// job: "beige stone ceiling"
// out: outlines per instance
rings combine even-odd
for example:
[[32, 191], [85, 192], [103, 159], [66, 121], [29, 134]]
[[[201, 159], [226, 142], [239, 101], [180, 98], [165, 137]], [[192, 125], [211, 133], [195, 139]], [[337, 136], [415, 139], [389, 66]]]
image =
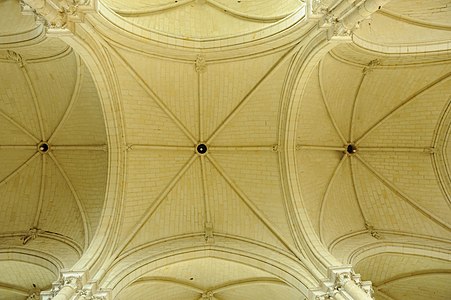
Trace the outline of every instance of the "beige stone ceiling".
[[[287, 51], [281, 51], [262, 56], [249, 57], [245, 60], [226, 60], [207, 63], [203, 70], [196, 61], [176, 61], [148, 55], [112, 46], [112, 59], [122, 94], [122, 108], [127, 146], [127, 180], [124, 197], [122, 224], [113, 257], [118, 257], [105, 282], [114, 282], [118, 272], [125, 272], [120, 261], [148, 257], [139, 251], [167, 251], [166, 241], [188, 239], [189, 247], [200, 247], [206, 243], [219, 247], [236, 247], [236, 243], [258, 244], [262, 249], [278, 251], [290, 259], [301, 255], [296, 249], [286, 214], [279, 167], [277, 146], [279, 117], [281, 101], [274, 101], [280, 95], [288, 65]], [[140, 275], [131, 286], [117, 296], [138, 298], [152, 290], [154, 297], [172, 299], [199, 298], [201, 293], [237, 282], [237, 287], [217, 291], [217, 299], [249, 298], [257, 289], [264, 299], [280, 299], [299, 297], [301, 293], [271, 274], [261, 274], [255, 269], [245, 265], [217, 260], [208, 261], [197, 267], [197, 261], [177, 264], [170, 267], [176, 275], [188, 267], [197, 281], [178, 284], [180, 280], [159, 270], [151, 271], [144, 282]], [[196, 153], [196, 146], [204, 142], [209, 150], [203, 155]], [[239, 277], [232, 274], [248, 274], [243, 280], [250, 283], [241, 286]], [[228, 271], [214, 282], [208, 282], [221, 274], [223, 269], [234, 269], [232, 273]], [[168, 280], [154, 282], [149, 278], [162, 276]], [[211, 273], [200, 274], [207, 264]], [[256, 254], [264, 254], [251, 249]], [[268, 278], [276, 284], [268, 283]]]
[[[356, 269], [373, 282], [376, 288], [381, 284], [381, 299], [423, 299], [425, 294], [417, 293], [414, 287], [418, 282], [411, 275], [422, 272], [426, 267], [431, 269], [430, 273], [421, 276], [421, 286], [428, 285], [426, 294], [438, 288], [436, 299], [446, 299], [450, 292], [448, 288], [443, 288], [449, 280], [449, 267], [441, 260], [442, 267], [433, 269], [425, 257], [417, 256], [418, 263], [410, 265], [412, 272], [403, 272], [392, 262], [356, 258], [363, 252], [376, 248], [406, 243], [415, 247], [436, 247], [446, 252], [449, 261], [449, 227], [450, 213], [449, 182], [441, 176], [449, 177], [449, 169], [443, 172], [449, 165], [450, 148], [437, 140], [449, 139], [449, 130], [443, 137], [440, 129], [444, 126], [448, 128], [451, 84], [450, 63], [445, 57], [435, 56], [437, 63], [416, 56], [416, 60], [397, 58], [397, 65], [392, 65], [389, 56], [376, 55], [353, 46], [344, 45], [335, 49], [325, 56], [313, 72], [307, 85], [307, 92], [302, 100], [297, 131], [299, 183], [302, 190], [302, 197], [314, 226], [322, 241], [334, 255], [345, 263], [359, 262]], [[357, 153], [350, 155], [344, 151], [349, 142], [356, 145]], [[404, 264], [408, 259], [398, 253], [399, 264]], [[403, 275], [402, 279], [396, 279], [398, 275], [389, 273], [397, 270]], [[393, 298], [383, 298], [383, 292], [387, 292]], [[361, 62], [367, 58], [367, 65]]]
[[[116, 109], [123, 127], [124, 181], [123, 199], [118, 201], [117, 238], [98, 277], [100, 286], [112, 289], [115, 299], [199, 299], [210, 292], [215, 300], [250, 299], [297, 299], [305, 296], [306, 288], [316, 286], [319, 272], [306, 272], [305, 257], [289, 215], [280, 142], [284, 120], [283, 97], [295, 54], [302, 47], [294, 46], [289, 36], [283, 46], [242, 47], [231, 54], [197, 49], [176, 55], [151, 46], [141, 50], [136, 32], [157, 33], [156, 40], [167, 37], [168, 48], [183, 47], [187, 41], [221, 41], [235, 37], [233, 47], [240, 48], [239, 39], [253, 39], [267, 30], [290, 25], [288, 20], [303, 7], [301, 1], [184, 1], [107, 1], [101, 1], [99, 10], [108, 20], [86, 17], [101, 32], [99, 42], [109, 61], [120, 101]], [[298, 99], [300, 106], [295, 127], [296, 145], [294, 162], [301, 194], [296, 196], [323, 245], [344, 264], [353, 264], [363, 278], [373, 280], [378, 299], [421, 299], [433, 292], [436, 299], [446, 299], [449, 292], [450, 230], [450, 92], [451, 88], [449, 52], [395, 55], [377, 53], [352, 44], [343, 44], [326, 54], [308, 77], [305, 91]], [[89, 247], [101, 216], [109, 167], [104, 118], [97, 88], [105, 88], [102, 82], [95, 83], [82, 59], [59, 39], [43, 37], [30, 17], [20, 17], [16, 1], [1, 1], [0, 12], [0, 61], [0, 207], [0, 268], [7, 270], [21, 269], [12, 277], [0, 277], [0, 299], [23, 299], [34, 283], [45, 290], [63, 267], [71, 267]], [[404, 1], [394, 1], [362, 25], [355, 35], [374, 51], [379, 44], [397, 48], [409, 44], [445, 45], [449, 38], [449, 5], [443, 1], [417, 1], [414, 10]], [[1, 43], [5, 37], [30, 31], [35, 45]], [[40, 140], [51, 144], [48, 154], [37, 151]], [[203, 156], [195, 151], [199, 143], [207, 144], [208, 150]], [[356, 154], [346, 154], [347, 144], [356, 144]], [[30, 228], [38, 228], [36, 237], [30, 235]], [[122, 29], [108, 27], [110, 21]], [[15, 22], [24, 26], [9, 26]]]
[[[298, 141], [306, 158], [299, 156], [301, 172], [300, 184], [317, 196], [304, 195], [313, 219], [318, 221], [316, 225], [323, 241], [328, 244], [345, 233], [363, 229], [364, 220], [377, 228], [397, 230], [410, 229], [407, 231], [442, 237], [446, 232], [450, 216], [447, 208], [449, 199], [442, 192], [442, 182], [438, 181], [434, 172], [434, 161], [431, 151], [435, 149], [434, 136], [444, 110], [448, 108], [450, 83], [450, 64], [434, 64], [415, 66], [384, 67], [383, 60], [371, 70], [365, 65], [352, 65], [331, 53], [317, 67], [309, 82], [309, 98], [305, 100], [298, 127]], [[332, 216], [341, 211], [343, 215], [342, 220], [350, 220], [345, 215], [354, 214], [354, 226], [345, 226], [326, 222], [321, 224], [325, 220], [337, 220]], [[347, 143], [355, 143], [359, 150], [352, 158], [340, 152]], [[320, 130], [305, 132], [304, 127], [312, 128], [319, 121], [322, 125]], [[390, 211], [404, 211], [406, 215], [399, 215], [394, 221]], [[319, 173], [316, 168], [317, 163], [324, 164], [324, 173]], [[437, 149], [437, 153], [448, 153], [448, 148]], [[417, 226], [429, 221], [431, 226]], [[387, 199], [399, 199], [395, 204]], [[310, 158], [319, 156], [313, 163]], [[315, 188], [309, 185], [316, 181]], [[430, 204], [431, 197], [437, 200]]]
[[[27, 41], [22, 43], [0, 44], [0, 163], [2, 167], [0, 171], [0, 247], [0, 299], [23, 299], [31, 289], [34, 282], [39, 289], [49, 288], [52, 282], [58, 278], [60, 269], [71, 267], [89, 246], [99, 222], [105, 194], [107, 163], [107, 149], [104, 123], [95, 85], [84, 63], [67, 45], [58, 39], [44, 38], [37, 32], [33, 46]], [[5, 31], [0, 34], [0, 40], [7, 35], [19, 35], [39, 27], [34, 21], [34, 17], [21, 16], [18, 4], [14, 1], [1, 1], [0, 20], [17, 26], [1, 26]], [[39, 151], [38, 147], [43, 141], [50, 146], [46, 153]]]

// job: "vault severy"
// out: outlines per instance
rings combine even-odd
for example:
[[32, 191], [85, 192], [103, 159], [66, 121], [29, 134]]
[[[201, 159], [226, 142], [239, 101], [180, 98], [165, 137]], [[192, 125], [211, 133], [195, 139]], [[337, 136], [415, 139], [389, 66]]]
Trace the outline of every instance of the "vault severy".
[[[274, 82], [280, 85], [284, 67], [277, 71], [272, 71], [271, 64], [280, 64], [277, 59], [281, 54], [274, 54], [269, 64], [264, 65], [257, 71], [261, 74], [255, 77], [254, 86], [250, 83], [247, 88], [237, 94], [235, 90], [225, 91], [218, 100], [213, 100], [223, 88], [210, 80], [219, 76], [223, 66], [207, 63], [206, 72], [196, 71], [194, 62], [186, 66], [160, 58], [141, 60], [147, 63], [135, 64], [139, 60], [136, 55], [122, 51], [117, 57], [117, 64], [125, 65], [137, 80], [141, 80], [141, 91], [137, 88], [135, 92], [136, 97], [144, 98], [152, 111], [154, 120], [150, 126], [143, 126], [138, 130], [147, 136], [145, 143], [135, 142], [134, 126], [129, 127], [129, 162], [131, 179], [129, 204], [125, 206], [127, 219], [134, 201], [154, 203], [140, 223], [143, 228], [135, 232], [136, 236], [126, 248], [135, 247], [145, 240], [145, 227], [154, 232], [146, 222], [153, 223], [152, 219], [163, 213], [163, 209], [170, 214], [170, 207], [175, 208], [179, 202], [193, 198], [195, 227], [182, 227], [174, 232], [169, 228], [167, 235], [177, 235], [176, 231], [182, 229], [187, 233], [191, 230], [202, 234], [208, 224], [212, 224], [214, 232], [220, 229], [228, 231], [232, 230], [239, 235], [232, 227], [227, 227], [218, 205], [232, 201], [240, 201], [228, 205], [231, 215], [238, 213], [237, 206], [242, 207], [245, 213], [257, 219], [263, 231], [274, 230], [273, 226], [258, 206], [251, 200], [253, 191], [245, 192], [241, 190], [239, 180], [233, 179], [242, 159], [244, 165], [247, 159], [254, 167], [267, 157], [273, 162], [277, 162], [276, 132], [274, 127], [269, 129], [261, 139], [256, 138], [246, 143], [247, 132], [238, 140], [233, 141], [234, 130], [253, 130], [256, 125], [249, 127], [246, 123], [252, 124], [253, 120], [247, 116], [256, 115], [254, 109], [261, 110], [264, 104], [260, 102], [257, 107], [253, 105], [270, 88], [259, 82], [260, 77], [271, 71], [278, 78]], [[154, 76], [147, 72], [150, 66], [157, 62], [171, 68], [183, 68], [183, 72], [174, 76], [186, 76], [186, 80], [194, 82], [177, 91], [181, 95], [174, 95], [161, 88], [158, 81], [154, 81], [148, 76]], [[139, 195], [134, 193], [132, 188], [134, 180], [139, 180], [139, 175], [150, 168], [161, 169], [164, 164], [166, 173], [172, 172], [171, 180], [165, 183], [161, 182], [162, 194], [156, 193], [154, 199], [151, 194]], [[165, 151], [167, 159], [161, 158], [160, 162], [153, 161], [135, 170], [135, 159], [159, 157]], [[134, 99], [123, 102], [126, 122], [132, 122]], [[285, 231], [282, 236], [262, 239], [275, 242], [279, 247], [286, 248], [286, 240], [291, 238], [289, 233]], [[256, 119], [255, 123], [272, 125], [277, 122], [277, 112], [273, 111], [270, 122]], [[211, 109], [218, 109], [212, 105], [227, 105], [228, 114], [221, 111], [221, 115], [213, 114]], [[175, 102], [179, 97], [187, 100], [185, 108], [180, 109]], [[167, 144], [158, 141], [159, 136], [166, 136]], [[283, 214], [283, 202], [279, 202], [278, 212]], [[254, 96], [247, 94], [248, 90], [257, 89]], [[149, 118], [145, 111], [140, 123]], [[226, 200], [225, 194], [231, 195], [232, 200]], [[239, 64], [231, 63], [228, 68], [233, 68]], [[270, 93], [264, 101], [271, 102]], [[276, 179], [278, 171], [270, 175]], [[237, 76], [234, 82], [238, 82], [241, 76]], [[269, 107], [278, 107], [278, 103], [273, 104]], [[277, 220], [279, 228], [284, 226]], [[124, 231], [124, 236], [132, 237]], [[184, 189], [188, 195], [181, 194]], [[194, 123], [189, 116], [194, 116]], [[214, 192], [218, 187], [221, 192]], [[255, 62], [263, 59], [255, 58]], [[278, 170], [276, 164], [273, 171]], [[181, 81], [174, 78], [174, 82]], [[147, 84], [153, 81], [154, 85]], [[228, 97], [229, 101], [223, 102]], [[224, 170], [231, 167], [230, 171]]]
[[[155, 253], [165, 256], [170, 243], [178, 244], [173, 254], [175, 258], [192, 248], [194, 252], [206, 246], [219, 252], [233, 253], [246, 248], [255, 255], [266, 255], [271, 265], [276, 257], [285, 264], [299, 264], [299, 271], [308, 273], [299, 261], [303, 256], [296, 246], [286, 215], [279, 163], [278, 129], [281, 101], [275, 101], [280, 95], [293, 51], [283, 49], [264, 55], [249, 55], [246, 60], [224, 59], [219, 61], [209, 60], [208, 52], [201, 58], [194, 52], [190, 61], [169, 59], [158, 54], [149, 55], [114, 46], [111, 50], [113, 63], [118, 72], [118, 83], [124, 96], [121, 109], [124, 115], [127, 145], [127, 184], [122, 214], [123, 218], [117, 242], [113, 250], [114, 268], [105, 278], [105, 286], [122, 286], [126, 284], [118, 282], [129, 258], [141, 256], [145, 250], [145, 261]], [[306, 294], [306, 288], [283, 277], [275, 272], [272, 276], [287, 286], [280, 288], [280, 297]], [[139, 284], [139, 276], [127, 284], [134, 293], [144, 293], [153, 283]], [[242, 288], [221, 299], [232, 299], [238, 295], [249, 296], [250, 290]], [[255, 284], [263, 291], [271, 288], [271, 284], [263, 280], [262, 284]], [[164, 76], [152, 71], [158, 68], [166, 71]], [[161, 297], [169, 289], [161, 288]], [[220, 80], [227, 76], [227, 82]], [[136, 273], [144, 272], [137, 268]]]

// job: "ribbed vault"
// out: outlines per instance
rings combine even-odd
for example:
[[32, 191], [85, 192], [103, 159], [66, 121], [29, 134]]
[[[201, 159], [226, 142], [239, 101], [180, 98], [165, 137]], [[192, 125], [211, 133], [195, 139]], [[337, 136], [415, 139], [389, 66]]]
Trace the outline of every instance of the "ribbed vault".
[[[14, 1], [2, 1], [0, 20], [21, 26], [3, 26], [1, 36], [16, 36], [17, 42], [3, 45], [0, 37], [0, 80], [1, 84], [0, 103], [0, 180], [0, 256], [9, 253], [8, 258], [1, 260], [0, 265], [6, 277], [0, 279], [0, 295], [6, 299], [23, 299], [33, 288], [33, 282], [37, 289], [48, 289], [53, 281], [57, 279], [62, 268], [68, 268], [75, 264], [91, 242], [98, 224], [104, 200], [107, 165], [107, 143], [102, 111], [94, 82], [85, 65], [69, 46], [58, 39], [42, 37], [38, 30], [43, 30], [42, 24], [36, 24], [33, 16], [20, 16], [20, 6]], [[37, 35], [30, 37], [26, 32]], [[27, 37], [25, 41], [19, 39]]]
[[[240, 242], [245, 243], [255, 255], [283, 255], [282, 260], [292, 260], [301, 265], [304, 258], [297, 246], [287, 218], [279, 165], [278, 131], [281, 102], [280, 98], [290, 59], [294, 53], [293, 49], [274, 51], [241, 59], [208, 60], [208, 55], [193, 55], [192, 60], [178, 60], [133, 51], [111, 44], [113, 66], [117, 71], [118, 80], [123, 98], [122, 109], [126, 131], [127, 150], [127, 181], [120, 234], [112, 256], [113, 265], [104, 282], [114, 281], [115, 272], [124, 271], [118, 266], [144, 249], [161, 248], [168, 241], [181, 242], [185, 239], [194, 239], [190, 247], [227, 247], [229, 251], [238, 251]], [[218, 299], [245, 298], [256, 292], [253, 284], [264, 297], [291, 298], [300, 292], [291, 289], [289, 284], [280, 279], [274, 287], [271, 283], [266, 287], [266, 276], [249, 276], [245, 285], [215, 292]], [[151, 275], [145, 280], [139, 279], [117, 297], [129, 297], [127, 293], [142, 293], [161, 290], [161, 297], [201, 297], [199, 287], [191, 289], [181, 283], [172, 289], [176, 295], [164, 294], [171, 280], [152, 280], [162, 275]], [[203, 287], [215, 290], [234, 281], [230, 279]], [[200, 269], [193, 266], [193, 277], [199, 275]], [[256, 252], [257, 247], [264, 249], [267, 253]], [[245, 267], [235, 263], [238, 274], [240, 269]], [[174, 251], [188, 251], [180, 246]], [[211, 269], [222, 269], [217, 267], [212, 263]], [[263, 288], [258, 279], [263, 277]]]
[[[438, 247], [443, 251], [449, 251], [450, 225], [448, 182], [439, 174], [446, 169], [444, 161], [449, 149], [437, 144], [436, 140], [448, 140], [440, 129], [449, 117], [450, 63], [435, 55], [436, 63], [417, 57], [414, 64], [408, 56], [405, 63], [398, 57], [396, 66], [385, 63], [386, 57], [367, 52], [354, 46], [343, 46], [333, 50], [325, 56], [313, 72], [307, 85], [308, 94], [302, 99], [297, 132], [299, 182], [302, 189], [304, 202], [314, 226], [322, 241], [334, 255], [345, 263], [356, 263], [355, 257], [357, 253], [384, 245], [401, 245], [406, 242], [421, 247], [425, 244]], [[380, 275], [381, 269], [369, 268], [362, 272], [369, 278]], [[397, 269], [389, 264], [383, 264], [384, 270]], [[412, 291], [408, 299], [422, 299], [420, 295], [415, 296]], [[406, 279], [404, 285], [415, 284]], [[364, 65], [361, 58], [370, 58]], [[396, 294], [393, 299], [398, 299], [401, 294]], [[432, 285], [435, 275], [430, 277]], [[420, 266], [414, 272], [421, 272]]]
[[[351, 38], [334, 13], [340, 15], [358, 1], [342, 1], [341, 12], [320, 9], [340, 5], [338, 1], [175, 0], [114, 0], [90, 1], [56, 12], [65, 25], [46, 33], [60, 36], [62, 40], [46, 36], [43, 24], [20, 14], [17, 1], [0, 1], [0, 267], [8, 276], [0, 274], [0, 299], [23, 299], [35, 289], [48, 289], [63, 269], [74, 268], [91, 289], [111, 293], [112, 299], [191, 299], [196, 300], [269, 299], [303, 299], [329, 277], [333, 266], [350, 263], [363, 279], [373, 280], [376, 296], [382, 299], [445, 299], [449, 293], [451, 163], [450, 159], [451, 87], [449, 49], [449, 5], [444, 1], [393, 1], [360, 23]], [[54, 7], [65, 7], [68, 1], [59, 1]]]

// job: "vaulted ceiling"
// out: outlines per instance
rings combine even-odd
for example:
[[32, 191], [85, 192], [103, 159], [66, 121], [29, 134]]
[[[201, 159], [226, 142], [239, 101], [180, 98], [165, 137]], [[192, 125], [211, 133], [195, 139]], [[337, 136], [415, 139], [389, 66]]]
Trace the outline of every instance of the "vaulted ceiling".
[[[414, 62], [398, 58], [395, 66], [389, 62], [385, 64], [384, 56], [368, 53], [353, 46], [346, 45], [335, 49], [325, 56], [313, 72], [307, 85], [309, 95], [301, 105], [297, 134], [299, 151], [298, 155], [299, 183], [303, 192], [303, 199], [317, 233], [322, 241], [335, 256], [344, 262], [355, 263], [360, 252], [381, 246], [411, 244], [414, 248], [423, 245], [448, 249], [443, 243], [450, 238], [449, 227], [450, 216], [448, 186], [449, 170], [448, 165], [450, 149], [444, 143], [440, 143], [443, 125], [449, 128], [450, 92], [451, 86], [450, 75], [451, 65], [438, 58], [438, 62], [422, 62], [418, 56]], [[373, 259], [367, 258], [357, 264], [357, 268], [364, 275], [374, 272], [381, 276], [381, 266], [376, 264]], [[442, 268], [438, 268], [439, 277], [424, 275], [421, 281], [433, 284], [449, 281], [444, 260]], [[427, 259], [414, 269], [418, 271], [428, 266]], [[360, 60], [355, 59], [360, 52], [364, 53]], [[383, 269], [387, 271], [392, 269], [385, 263]], [[367, 64], [361, 63], [367, 58]], [[378, 289], [378, 282], [373, 283]], [[365, 264], [374, 263], [371, 267]]]
[[69, 46], [60, 40], [43, 37], [43, 24], [36, 24], [33, 16], [21, 16], [19, 5], [14, 1], [2, 1], [0, 10], [2, 25], [1, 37], [26, 35], [33, 41], [2, 43], [0, 49], [0, 80], [1, 84], [0, 103], [0, 165], [0, 200], [2, 208], [0, 212], [0, 266], [1, 270], [0, 287], [2, 299], [23, 299], [35, 285], [41, 289], [49, 288], [52, 281], [58, 279], [61, 268], [71, 268], [80, 258], [92, 240], [101, 217], [107, 176], [107, 143], [102, 112], [95, 85], [85, 65]]
[[[299, 54], [307, 47], [297, 38], [316, 28], [316, 23], [303, 23], [305, 8], [302, 1], [224, 1], [220, 0], [138, 1], [107, 0], [98, 2], [98, 13], [87, 15], [85, 22], [97, 30], [92, 48], [103, 49], [119, 103], [113, 107], [120, 119], [112, 126], [103, 92], [108, 89], [86, 52], [77, 52], [58, 38], [45, 37], [43, 25], [34, 22], [34, 16], [22, 16], [17, 1], [0, 1], [0, 204], [0, 269], [9, 270], [0, 274], [0, 299], [24, 299], [34, 285], [47, 290], [63, 268], [71, 268], [107, 230], [101, 224], [114, 188], [123, 188], [114, 205], [119, 210], [114, 217], [114, 240], [96, 277], [101, 287], [111, 289], [115, 299], [296, 299], [306, 296], [307, 289], [317, 286], [324, 270], [309, 263], [298, 229], [302, 220], [312, 225], [304, 230], [342, 264], [352, 264], [364, 279], [372, 280], [377, 299], [423, 299], [432, 293], [435, 299], [447, 299], [450, 293], [450, 184], [451, 64], [449, 57], [450, 5], [444, 1], [392, 1], [359, 25], [352, 43], [344, 43], [324, 53], [302, 73], [294, 66]], [[119, 144], [125, 162], [116, 170], [110, 131], [115, 126], [123, 128]], [[290, 87], [290, 80], [303, 74], [305, 81]], [[284, 149], [283, 137], [293, 140], [293, 149]], [[286, 179], [287, 165], [293, 168], [292, 181]], [[122, 172], [124, 180], [114, 183], [114, 173]], [[89, 44], [91, 32], [78, 31]], [[293, 185], [299, 193], [292, 197]]]

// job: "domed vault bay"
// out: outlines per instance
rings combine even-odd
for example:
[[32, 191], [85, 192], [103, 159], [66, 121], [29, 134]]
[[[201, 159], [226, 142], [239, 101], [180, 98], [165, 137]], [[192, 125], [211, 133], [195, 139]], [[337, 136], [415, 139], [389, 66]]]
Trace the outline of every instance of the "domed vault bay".
[[111, 300], [145, 299], [174, 300], [208, 300], [447, 299], [451, 297], [450, 171], [451, 93], [451, 6], [449, 1], [367, 0], [257, 0], [226, 1], [222, 0], [82, 0], [2, 0], [0, 10], [0, 299]]

